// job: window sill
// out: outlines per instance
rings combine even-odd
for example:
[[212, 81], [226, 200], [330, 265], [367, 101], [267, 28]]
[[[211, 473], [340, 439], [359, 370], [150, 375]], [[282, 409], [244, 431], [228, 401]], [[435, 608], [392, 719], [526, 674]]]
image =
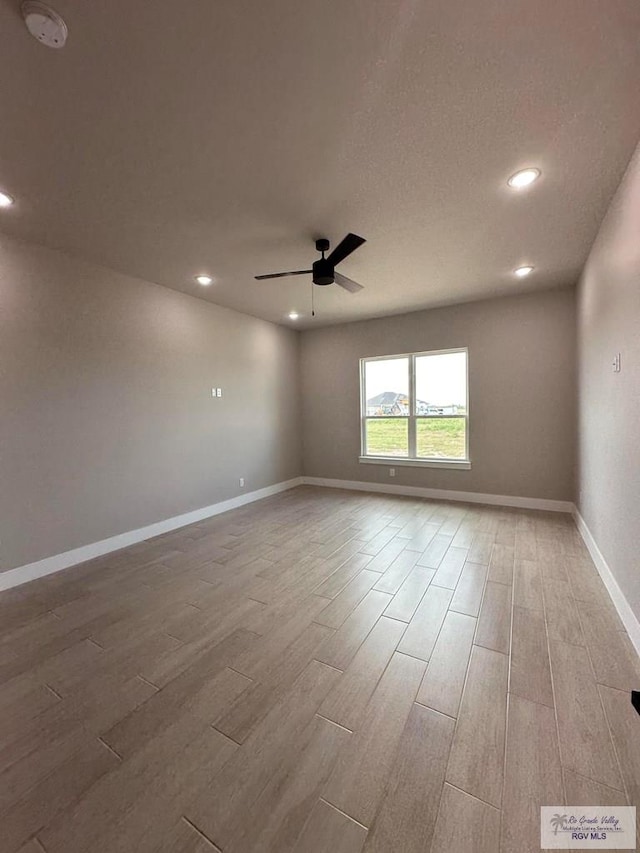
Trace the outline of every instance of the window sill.
[[411, 459], [399, 457], [383, 457], [361, 456], [359, 458], [360, 463], [385, 465], [390, 466], [425, 467], [451, 469], [466, 470], [472, 469], [470, 460], [433, 460]]

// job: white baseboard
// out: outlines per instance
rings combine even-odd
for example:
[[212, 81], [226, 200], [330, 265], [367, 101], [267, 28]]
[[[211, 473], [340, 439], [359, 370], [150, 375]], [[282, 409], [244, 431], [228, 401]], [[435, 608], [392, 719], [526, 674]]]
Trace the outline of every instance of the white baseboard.
[[576, 525], [615, 607], [636, 651], [640, 657], [640, 623], [619, 586], [610, 568], [586, 523], [576, 507], [574, 507], [573, 514]]
[[460, 502], [569, 513], [573, 515], [576, 525], [635, 648], [640, 656], [640, 623], [626, 599], [587, 525], [573, 503], [564, 501], [425, 488], [390, 484], [311, 477], [299, 477], [257, 490], [84, 546], [0, 573], [0, 592], [126, 547], [296, 487], [304, 484], [350, 490], [392, 494]]
[[456, 502], [472, 503], [567, 513], [572, 513], [574, 506], [572, 502], [546, 499], [514, 496], [508, 496], [400, 485], [310, 477], [302, 477], [305, 484], [350, 490], [384, 493]]
[[5, 590], [123, 548], [214, 516], [287, 490], [303, 484], [303, 478], [299, 477], [282, 482], [192, 511], [53, 556], [0, 573], [0, 591]]

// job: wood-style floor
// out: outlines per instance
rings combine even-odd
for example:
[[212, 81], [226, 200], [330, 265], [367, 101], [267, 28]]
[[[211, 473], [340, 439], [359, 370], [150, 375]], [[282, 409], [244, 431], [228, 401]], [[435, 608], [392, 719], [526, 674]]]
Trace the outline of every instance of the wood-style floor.
[[571, 520], [567, 516], [303, 487], [0, 594], [0, 847], [3, 853], [252, 853], [258, 851], [305, 853], [524, 853], [539, 850], [539, 805], [640, 804], [640, 720], [630, 704], [629, 691], [640, 686], [638, 660]]

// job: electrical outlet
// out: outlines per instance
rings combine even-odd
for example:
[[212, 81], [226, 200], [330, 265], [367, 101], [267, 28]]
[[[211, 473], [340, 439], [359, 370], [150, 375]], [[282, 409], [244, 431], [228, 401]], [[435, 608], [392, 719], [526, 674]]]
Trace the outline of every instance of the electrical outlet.
[[216, 393], [216, 388], [211, 388], [211, 394], [212, 398], [216, 398], [217, 394]]
[[239, 477], [239, 483], [240, 487], [244, 487], [245, 485], [245, 480], [242, 476], [240, 479]]
[[217, 392], [216, 396], [219, 398], [222, 397], [222, 390], [221, 388], [217, 388], [216, 390]]
[[395, 468], [390, 468], [389, 471], [389, 476], [391, 477], [395, 477], [396, 473]]

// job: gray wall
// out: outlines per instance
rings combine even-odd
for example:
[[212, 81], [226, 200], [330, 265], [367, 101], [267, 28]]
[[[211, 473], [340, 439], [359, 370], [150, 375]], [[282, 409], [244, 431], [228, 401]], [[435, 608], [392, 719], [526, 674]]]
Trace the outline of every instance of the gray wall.
[[[304, 473], [310, 476], [407, 485], [485, 493], [565, 500], [574, 500], [575, 398], [575, 301], [573, 289], [497, 299], [302, 332], [301, 353], [303, 400]], [[388, 467], [359, 463], [360, 439], [359, 416], [359, 357], [460, 347], [469, 347], [471, 470], [397, 467], [395, 480], [389, 478]]]
[[[129, 278], [42, 248], [24, 244], [0, 235], [0, 569], [6, 570], [240, 494], [239, 477], [244, 476], [248, 492], [301, 474], [298, 350], [297, 333], [140, 280]], [[224, 397], [212, 400], [211, 386], [222, 386]]]
[[[467, 491], [568, 500], [573, 500], [575, 416], [575, 322], [573, 290], [557, 291], [492, 300], [297, 333], [155, 285], [0, 235], [0, 570], [6, 570], [241, 494], [237, 478], [246, 478], [245, 492], [300, 475], [389, 483], [388, 467], [359, 464], [359, 357], [463, 346], [469, 347], [472, 470], [468, 471], [398, 467], [394, 483]], [[213, 401], [210, 387], [221, 386], [225, 396]]]
[[[638, 540], [640, 529], [640, 151], [639, 147], [604, 221], [585, 268], [578, 290], [579, 404], [579, 458], [578, 507], [624, 594], [636, 615], [640, 620], [640, 551]], [[621, 355], [621, 373], [613, 374], [612, 361], [618, 351]]]

